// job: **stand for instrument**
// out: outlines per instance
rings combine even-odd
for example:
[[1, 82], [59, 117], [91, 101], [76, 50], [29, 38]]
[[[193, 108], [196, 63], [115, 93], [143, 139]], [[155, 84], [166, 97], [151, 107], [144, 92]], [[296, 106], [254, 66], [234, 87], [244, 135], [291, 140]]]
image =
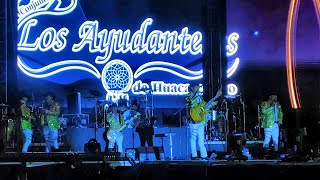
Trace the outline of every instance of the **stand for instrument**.
[[161, 145], [161, 146], [164, 152], [164, 139], [166, 136], [166, 134], [155, 134], [156, 139], [157, 138], [161, 138], [161, 142], [162, 140]]
[[151, 92], [151, 117], [154, 117], [154, 95], [152, 89]]
[[226, 153], [228, 149], [228, 145], [229, 129], [229, 119], [228, 121], [229, 115], [229, 111], [228, 104], [226, 100], [224, 100], [225, 108], [226, 112], [225, 113], [225, 151]]
[[[95, 117], [94, 132], [94, 136], [93, 140], [97, 142], [98, 142], [97, 139], [97, 134], [98, 120], [98, 116], [97, 101], [98, 103], [97, 98], [95, 98]], [[100, 146], [100, 151], [98, 152], [101, 152], [101, 147], [100, 143], [97, 143], [97, 146]], [[90, 142], [92, 140], [91, 138]]]
[[259, 104], [257, 108], [258, 110], [257, 109], [258, 117], [258, 125], [256, 126], [258, 129], [258, 135], [257, 139], [262, 139], [261, 130], [261, 124], [262, 126], [261, 122], [262, 124], [261, 119], [262, 119], [261, 116], [260, 108]]
[[[182, 111], [186, 108], [185, 107], [181, 108], [172, 115], [175, 116], [178, 114], [179, 114], [179, 127], [182, 128]], [[179, 145], [181, 146], [179, 147], [183, 147], [182, 146], [182, 138], [180, 133], [179, 140]], [[179, 156], [179, 158], [182, 158], [182, 149], [183, 148], [180, 148]], [[170, 131], [171, 133], [171, 128]]]
[[170, 160], [173, 160], [173, 149], [172, 140], [172, 136], [176, 134], [175, 133], [171, 133], [170, 131], [169, 135], [169, 139], [170, 149]]
[[236, 118], [235, 113], [233, 110], [232, 116], [232, 120], [234, 124], [234, 132], [233, 130], [232, 134], [236, 134], [237, 132], [237, 116]]
[[[188, 156], [189, 148], [189, 140], [187, 140], [186, 147], [186, 158], [184, 159], [188, 159], [189, 155]], [[189, 135], [188, 131], [189, 133], [189, 124], [187, 124], [186, 131], [186, 137], [189, 138], [188, 135]], [[189, 114], [188, 109], [188, 105], [186, 105], [186, 111], [187, 117], [189, 122], [189, 118], [188, 117], [189, 116], [188, 112]]]
[[171, 127], [170, 129], [170, 133], [166, 134], [156, 134], [155, 137], [157, 138], [161, 138], [162, 141], [161, 146], [164, 151], [164, 139], [165, 137], [169, 137], [170, 152], [169, 159], [172, 160], [173, 160], [173, 149], [172, 136], [177, 134], [175, 133], [171, 133]]
[[97, 133], [98, 119], [98, 114], [97, 110], [98, 112], [97, 107], [97, 100], [95, 97], [95, 118], [94, 133], [94, 139], [97, 140]]
[[135, 137], [135, 128], [132, 128], [132, 147], [134, 150], [135, 145], [135, 141], [134, 143]]
[[243, 116], [243, 127], [244, 139], [247, 139], [246, 124], [246, 106], [241, 96], [240, 97], [240, 103], [242, 104]]

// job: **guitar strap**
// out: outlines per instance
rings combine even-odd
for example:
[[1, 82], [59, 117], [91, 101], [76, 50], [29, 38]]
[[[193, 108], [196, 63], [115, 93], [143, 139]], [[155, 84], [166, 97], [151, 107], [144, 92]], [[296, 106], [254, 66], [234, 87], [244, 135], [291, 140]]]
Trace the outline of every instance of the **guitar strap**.
[[119, 123], [122, 125], [120, 126], [124, 125], [124, 120], [123, 113], [120, 112], [118, 117], [119, 121]]
[[193, 100], [197, 94], [198, 93], [194, 93], [192, 97], [189, 99]]
[[[195, 99], [198, 94], [199, 93], [194, 93], [192, 97], [190, 98], [191, 100], [191, 102]], [[200, 98], [201, 96], [201, 101], [203, 101], [203, 97], [201, 95]]]

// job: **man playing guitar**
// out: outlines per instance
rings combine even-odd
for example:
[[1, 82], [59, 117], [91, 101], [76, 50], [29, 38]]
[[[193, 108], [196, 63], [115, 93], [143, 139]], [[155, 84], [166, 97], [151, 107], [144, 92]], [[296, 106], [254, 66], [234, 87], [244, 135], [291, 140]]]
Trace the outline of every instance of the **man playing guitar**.
[[[109, 129], [107, 133], [107, 137], [109, 141], [108, 148], [109, 148], [109, 152], [112, 152], [114, 148], [115, 143], [116, 143], [118, 147], [118, 151], [117, 152], [123, 153], [122, 143], [123, 139], [123, 137], [122, 130], [132, 121], [137, 118], [138, 114], [133, 115], [130, 111], [125, 111], [124, 106], [119, 104], [119, 106], [115, 105], [117, 104], [112, 104], [110, 108], [111, 108], [111, 112], [107, 115], [107, 122], [109, 125]], [[124, 111], [129, 113], [120, 113]]]
[[[208, 110], [204, 108], [206, 108], [210, 109], [213, 105], [214, 106], [218, 104], [218, 102], [213, 100], [222, 94], [218, 91], [217, 95], [208, 103], [203, 107], [200, 105], [204, 103], [202, 96], [199, 91], [199, 87], [200, 88], [198, 84], [195, 84], [191, 86], [191, 91], [187, 97], [185, 99], [188, 105], [188, 116], [190, 112], [190, 118], [189, 116], [190, 121], [189, 125], [190, 129], [190, 135], [191, 133], [190, 141], [191, 151], [192, 155], [191, 160], [199, 160], [197, 153], [196, 144], [197, 136], [198, 138], [198, 143], [200, 151], [201, 159], [208, 159], [207, 155], [207, 151], [204, 144], [204, 132], [206, 123], [205, 120], [205, 115], [199, 115]], [[196, 121], [195, 117], [201, 117], [201, 120], [197, 119]], [[194, 111], [199, 111], [197, 112]]]

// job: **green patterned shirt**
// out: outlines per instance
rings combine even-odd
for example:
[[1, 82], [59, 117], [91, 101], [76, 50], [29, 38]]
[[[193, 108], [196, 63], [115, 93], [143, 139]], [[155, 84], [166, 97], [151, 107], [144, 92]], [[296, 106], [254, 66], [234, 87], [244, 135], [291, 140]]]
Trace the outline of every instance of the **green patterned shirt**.
[[[59, 119], [60, 109], [61, 108], [59, 103], [56, 102], [52, 103], [52, 104], [49, 109], [49, 113], [46, 116], [49, 128], [52, 129], [59, 129], [60, 127], [60, 123]], [[43, 126], [45, 122], [45, 115], [44, 115], [42, 116], [41, 117], [41, 122]]]
[[[274, 106], [270, 106], [270, 104], [267, 100], [267, 102], [263, 102], [262, 109], [261, 108], [262, 113], [262, 117], [263, 119], [262, 124], [262, 128], [271, 128], [275, 122], [276, 119], [275, 114], [275, 110]], [[282, 108], [281, 110], [281, 105], [278, 103], [276, 107], [277, 109], [278, 118], [277, 116], [278, 124], [281, 125], [282, 123], [283, 117]]]
[[31, 113], [30, 109], [25, 105], [27, 104], [23, 104], [20, 106], [21, 114], [21, 129], [23, 130], [27, 130], [32, 129], [31, 118]]

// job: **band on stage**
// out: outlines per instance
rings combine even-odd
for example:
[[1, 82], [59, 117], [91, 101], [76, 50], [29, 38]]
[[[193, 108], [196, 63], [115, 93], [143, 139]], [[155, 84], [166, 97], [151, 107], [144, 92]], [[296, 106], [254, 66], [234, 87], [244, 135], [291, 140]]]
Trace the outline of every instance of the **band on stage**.
[[[138, 133], [141, 147], [149, 146], [153, 146], [154, 127], [157, 119], [153, 114], [154, 107], [141, 107], [146, 100], [141, 102], [136, 99], [129, 100], [121, 99], [116, 102], [104, 103], [101, 101], [97, 101], [96, 122], [95, 126], [104, 127], [103, 137], [106, 143], [106, 152], [118, 152], [124, 155], [123, 142], [130, 138], [132, 138], [133, 147], [135, 147], [134, 142], [134, 134]], [[47, 93], [44, 97], [40, 106], [36, 106], [33, 94], [29, 97], [26, 93], [21, 93], [17, 104], [7, 115], [10, 120], [15, 119], [17, 130], [17, 142], [20, 152], [25, 153], [30, 151], [29, 147], [39, 135], [34, 135], [34, 124], [40, 124], [41, 135], [45, 142], [45, 152], [59, 151], [59, 130], [62, 126], [59, 118], [61, 113], [61, 106], [54, 93]], [[225, 100], [220, 103], [222, 91], [218, 89], [215, 96], [209, 102], [205, 102], [200, 91], [200, 86], [197, 84], [191, 84], [189, 93], [184, 98], [186, 106], [186, 117], [190, 133], [189, 139], [191, 152], [191, 160], [208, 159], [207, 150], [205, 144], [205, 140], [211, 140], [207, 137], [211, 132], [210, 136], [222, 140], [231, 132], [226, 122], [219, 122], [218, 127], [212, 124], [213, 120], [223, 116], [224, 120], [228, 120], [230, 112]], [[281, 106], [276, 95], [271, 94], [268, 100], [263, 102], [258, 106], [259, 126], [264, 129], [264, 136], [263, 147], [268, 148], [271, 141], [276, 152], [279, 150], [279, 130], [282, 123], [283, 117]], [[126, 137], [125, 138], [123, 132], [125, 128], [132, 128], [132, 137]], [[234, 123], [234, 134], [244, 126]], [[219, 114], [213, 114], [217, 109], [221, 109]], [[198, 156], [197, 149], [197, 144], [200, 151], [200, 156]], [[6, 135], [6, 140], [11, 137]], [[211, 118], [208, 118], [208, 114], [211, 114]], [[244, 134], [248, 133], [244, 130]]]

